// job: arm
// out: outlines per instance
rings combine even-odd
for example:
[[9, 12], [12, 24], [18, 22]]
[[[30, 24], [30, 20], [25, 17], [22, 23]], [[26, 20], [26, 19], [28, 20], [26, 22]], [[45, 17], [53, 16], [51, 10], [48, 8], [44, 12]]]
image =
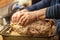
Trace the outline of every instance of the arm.
[[[13, 21], [16, 21], [14, 22], [18, 21], [18, 23], [19, 23], [23, 25], [27, 25], [28, 23], [33, 21], [37, 19], [45, 19], [46, 18], [51, 19], [49, 18], [54, 19], [60, 19], [60, 4], [52, 6], [51, 7], [45, 8], [38, 10], [30, 12], [22, 12], [24, 13], [19, 12], [17, 15], [17, 13], [12, 16]], [[19, 15], [19, 13], [20, 13], [20, 14]], [[19, 18], [19, 21], [18, 20]]]
[[49, 6], [50, 5], [50, 1], [52, 0], [43, 0], [27, 8], [26, 9], [30, 11], [32, 11], [44, 8]]
[[37, 12], [39, 16], [40, 20], [42, 18], [54, 19], [60, 19], [60, 4], [59, 4], [57, 5], [56, 5], [46, 8], [40, 10], [34, 11], [36, 13]]
[[47, 7], [46, 14], [46, 18], [58, 19], [60, 19], [60, 4], [57, 4], [57, 5], [49, 7], [48, 9]]

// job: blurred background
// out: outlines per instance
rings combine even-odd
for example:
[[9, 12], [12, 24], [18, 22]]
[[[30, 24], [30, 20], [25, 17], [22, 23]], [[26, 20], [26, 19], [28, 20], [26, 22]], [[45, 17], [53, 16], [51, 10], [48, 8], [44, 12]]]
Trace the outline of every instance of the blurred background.
[[0, 0], [0, 16], [4, 16], [4, 15], [8, 14], [9, 6], [13, 4], [14, 2], [18, 2], [18, 6], [19, 4], [21, 6], [27, 4], [25, 5], [30, 6], [34, 4], [39, 1], [41, 0]]

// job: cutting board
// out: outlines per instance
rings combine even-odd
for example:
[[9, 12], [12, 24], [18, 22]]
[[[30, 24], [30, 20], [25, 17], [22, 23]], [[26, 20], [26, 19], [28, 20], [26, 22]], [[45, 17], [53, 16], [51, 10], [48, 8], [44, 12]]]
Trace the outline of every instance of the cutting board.
[[0, 0], [0, 8], [4, 7], [8, 5], [14, 1], [12, 0]]

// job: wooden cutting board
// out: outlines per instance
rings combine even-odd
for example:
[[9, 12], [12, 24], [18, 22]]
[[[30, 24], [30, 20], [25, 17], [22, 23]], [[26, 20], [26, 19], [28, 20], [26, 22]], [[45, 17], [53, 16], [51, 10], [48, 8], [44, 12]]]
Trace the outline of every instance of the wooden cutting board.
[[14, 1], [12, 0], [0, 0], [0, 8], [4, 7], [8, 5]]
[[0, 34], [0, 40], [3, 40], [3, 38]]

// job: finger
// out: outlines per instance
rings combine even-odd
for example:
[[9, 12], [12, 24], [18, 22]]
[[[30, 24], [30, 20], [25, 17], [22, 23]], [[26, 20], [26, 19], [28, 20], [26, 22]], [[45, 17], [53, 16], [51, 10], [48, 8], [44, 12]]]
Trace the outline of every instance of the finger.
[[15, 21], [16, 21], [17, 24], [17, 20], [18, 18], [19, 12], [16, 12], [15, 16], [16, 15]]
[[12, 17], [12, 22], [16, 22], [17, 23], [20, 17], [24, 15], [19, 13], [21, 12], [16, 12]]
[[20, 25], [21, 24], [23, 19], [25, 18], [24, 14], [19, 20]]
[[27, 20], [26, 18], [22, 20], [21, 24], [24, 25]]
[[14, 23], [16, 21], [17, 15], [13, 15], [12, 18], [12, 22]]
[[18, 15], [17, 17], [18, 13], [15, 18], [14, 16], [14, 20], [13, 20], [16, 24], [17, 22]]
[[14, 20], [14, 17], [16, 17], [16, 13], [13, 14], [11, 19]]
[[16, 18], [18, 17], [14, 17], [13, 20], [14, 24], [16, 22]]
[[17, 20], [15, 21], [19, 22], [19, 19], [25, 14], [18, 14], [17, 16]]
[[29, 20], [26, 20], [24, 24], [25, 25], [27, 25], [29, 22]]

